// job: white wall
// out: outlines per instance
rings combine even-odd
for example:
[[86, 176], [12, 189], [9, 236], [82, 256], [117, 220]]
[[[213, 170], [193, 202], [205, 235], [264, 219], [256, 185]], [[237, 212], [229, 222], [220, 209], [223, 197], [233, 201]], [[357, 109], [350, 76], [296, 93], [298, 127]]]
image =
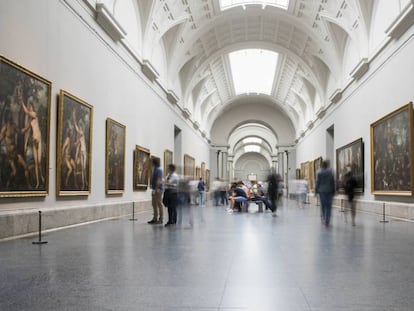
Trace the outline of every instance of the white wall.
[[[83, 206], [129, 201], [149, 201], [151, 192], [132, 192], [132, 152], [136, 144], [150, 149], [151, 153], [163, 159], [165, 149], [173, 150], [174, 136], [174, 124], [181, 128], [183, 135], [183, 154], [188, 153], [196, 159], [196, 165], [204, 161], [209, 169], [209, 145], [175, 110], [158, 87], [146, 80], [140, 71], [140, 65], [131, 58], [120, 45], [112, 41], [95, 22], [88, 8], [75, 0], [60, 1], [1, 0], [0, 5], [0, 54], [5, 57], [44, 77], [52, 82], [51, 125], [50, 129], [49, 194], [46, 198], [0, 199], [0, 211], [7, 209]], [[57, 95], [61, 88], [84, 100], [94, 107], [92, 158], [92, 193], [87, 197], [57, 198], [55, 190], [56, 163]], [[108, 116], [126, 126], [126, 192], [120, 196], [105, 196], [105, 121]], [[182, 163], [182, 158], [175, 161]]]
[[[343, 95], [342, 99], [322, 120], [317, 122], [311, 132], [298, 143], [297, 148], [296, 167], [300, 167], [301, 162], [312, 160], [319, 156], [326, 157], [326, 129], [333, 124], [335, 128], [334, 146], [335, 150], [361, 137], [364, 142], [364, 157], [365, 191], [362, 199], [373, 200], [375, 196], [371, 195], [370, 140], [370, 124], [392, 111], [414, 100], [413, 74], [414, 70], [414, 26], [399, 40], [394, 42], [385, 50], [383, 54], [370, 64], [370, 68], [363, 78], [348, 89]], [[393, 201], [400, 201], [405, 199], [393, 197], [376, 197]], [[407, 197], [406, 201], [413, 200]]]

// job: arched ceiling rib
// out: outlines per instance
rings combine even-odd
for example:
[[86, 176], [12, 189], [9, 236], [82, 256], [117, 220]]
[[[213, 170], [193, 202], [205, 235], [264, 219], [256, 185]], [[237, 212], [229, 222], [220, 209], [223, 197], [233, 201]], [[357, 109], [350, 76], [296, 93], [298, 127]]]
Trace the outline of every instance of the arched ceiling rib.
[[344, 79], [344, 47], [349, 45], [356, 48], [358, 57], [365, 57], [367, 52], [367, 35], [371, 17], [370, 13], [374, 0], [343, 0], [339, 1], [317, 0], [290, 0], [288, 10], [270, 6], [252, 5], [239, 6], [220, 12], [219, 0], [160, 0], [154, 1], [137, 0], [142, 11], [141, 21], [143, 25], [144, 41], [144, 59], [150, 59], [156, 44], [162, 40], [164, 46], [168, 46], [166, 84], [181, 87], [174, 90], [180, 97], [180, 105], [188, 109], [195, 120], [207, 132], [227, 106], [237, 104], [228, 58], [228, 53], [239, 49], [252, 48], [267, 49], [279, 53], [279, 61], [271, 94], [271, 103], [276, 110], [283, 111], [293, 125], [296, 133], [304, 129], [308, 121], [314, 119], [318, 109], [325, 106], [331, 94], [328, 88]]

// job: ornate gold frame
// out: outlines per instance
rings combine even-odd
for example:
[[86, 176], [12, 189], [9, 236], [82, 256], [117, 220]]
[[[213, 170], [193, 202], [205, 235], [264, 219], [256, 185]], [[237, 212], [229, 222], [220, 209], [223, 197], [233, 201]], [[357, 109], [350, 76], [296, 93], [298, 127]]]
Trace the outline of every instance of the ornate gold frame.
[[[89, 105], [88, 103], [64, 90], [60, 90], [58, 113], [57, 150], [56, 192], [58, 196], [66, 196], [89, 195], [91, 191], [92, 153], [93, 106]], [[69, 172], [67, 162], [68, 158], [71, 163], [72, 172], [64, 177], [62, 173], [62, 169], [67, 173]], [[70, 138], [70, 146], [66, 148], [66, 137], [64, 142], [65, 135]], [[87, 153], [86, 157], [82, 157], [82, 152]], [[82, 148], [87, 149], [82, 151]]]
[[150, 150], [146, 148], [136, 145], [134, 152], [134, 160], [133, 187], [134, 191], [137, 190], [147, 190], [149, 182], [151, 165], [150, 160]]
[[[4, 113], [0, 121], [0, 135], [5, 135], [6, 127], [6, 113], [10, 111], [12, 126], [14, 128], [16, 140], [13, 151], [7, 151], [7, 147], [0, 151], [1, 164], [0, 169], [2, 176], [0, 180], [0, 197], [31, 197], [44, 196], [48, 195], [49, 185], [49, 158], [51, 91], [52, 83], [40, 76], [0, 55], [0, 85], [4, 99], [4, 105], [0, 106], [0, 117]], [[36, 163], [28, 163], [31, 161], [35, 162], [33, 157], [27, 159], [27, 152], [34, 149], [34, 145], [38, 140], [32, 134], [34, 129], [31, 121], [29, 124], [29, 118], [36, 119], [41, 140], [41, 152], [40, 161]], [[11, 175], [11, 168], [9, 168], [9, 161], [13, 161], [17, 171], [13, 178]], [[32, 98], [33, 110], [29, 111], [28, 102]], [[2, 137], [1, 144], [6, 145], [5, 136]], [[36, 172], [36, 165], [40, 170]], [[17, 107], [12, 109], [12, 105]], [[8, 180], [4, 179], [8, 175]], [[32, 96], [36, 96], [35, 100]], [[22, 102], [26, 110], [23, 107]]]
[[[371, 151], [371, 194], [378, 195], [413, 196], [413, 184], [414, 180], [413, 167], [413, 111], [412, 102], [411, 102], [393, 111], [370, 125]], [[396, 178], [403, 178], [406, 173], [411, 174], [402, 185], [405, 189], [395, 189], [395, 184], [400, 185], [401, 179], [395, 183], [395, 174], [401, 174]], [[404, 144], [410, 144], [403, 150], [395, 150], [404, 146]], [[408, 163], [400, 165], [401, 161], [408, 161]], [[384, 176], [380, 176], [380, 171], [382, 175], [385, 172]], [[392, 189], [383, 189], [389, 187]]]
[[106, 194], [121, 194], [125, 192], [125, 164], [126, 142], [126, 126], [110, 118], [106, 118], [106, 150], [105, 157], [106, 155], [105, 186]]
[[166, 176], [167, 175], [168, 167], [169, 164], [173, 164], [173, 152], [170, 150], [166, 149], [164, 152], [164, 176]]
[[185, 153], [184, 158], [184, 170], [183, 172], [185, 177], [195, 178], [195, 159], [189, 155]]

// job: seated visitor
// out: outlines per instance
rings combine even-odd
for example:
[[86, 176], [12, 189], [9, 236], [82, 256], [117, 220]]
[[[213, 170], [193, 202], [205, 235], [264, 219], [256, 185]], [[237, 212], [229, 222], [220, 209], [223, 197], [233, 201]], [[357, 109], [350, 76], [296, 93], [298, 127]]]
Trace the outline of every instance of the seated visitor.
[[[231, 197], [230, 198], [230, 205], [229, 212], [233, 212], [236, 203], [246, 202], [248, 200], [246, 192], [243, 188], [244, 185], [242, 181], [238, 181], [236, 186], [233, 188], [233, 192]], [[240, 211], [240, 206], [239, 209]]]

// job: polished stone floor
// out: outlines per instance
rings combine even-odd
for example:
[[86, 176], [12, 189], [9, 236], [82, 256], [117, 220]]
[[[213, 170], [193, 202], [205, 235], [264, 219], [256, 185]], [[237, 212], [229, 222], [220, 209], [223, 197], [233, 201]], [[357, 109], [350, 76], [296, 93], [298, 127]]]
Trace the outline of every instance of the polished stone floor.
[[275, 217], [268, 213], [227, 213], [224, 208], [208, 205], [204, 209], [205, 222], [201, 223], [196, 212], [194, 226], [168, 227], [146, 224], [151, 214], [138, 215], [138, 222], [129, 221], [127, 217], [47, 233], [44, 237], [48, 244], [40, 246], [31, 244], [35, 237], [0, 242], [0, 311], [19, 310], [132, 310], [155, 311], [179, 310], [230, 311], [246, 310], [253, 311], [342, 311], [346, 310], [365, 311], [414, 311], [414, 223], [391, 220], [388, 224], [381, 224], [377, 215], [358, 213], [356, 227], [345, 221], [344, 213], [334, 210], [332, 228], [321, 227], [318, 207], [308, 206], [299, 209], [294, 201], [285, 201]]

